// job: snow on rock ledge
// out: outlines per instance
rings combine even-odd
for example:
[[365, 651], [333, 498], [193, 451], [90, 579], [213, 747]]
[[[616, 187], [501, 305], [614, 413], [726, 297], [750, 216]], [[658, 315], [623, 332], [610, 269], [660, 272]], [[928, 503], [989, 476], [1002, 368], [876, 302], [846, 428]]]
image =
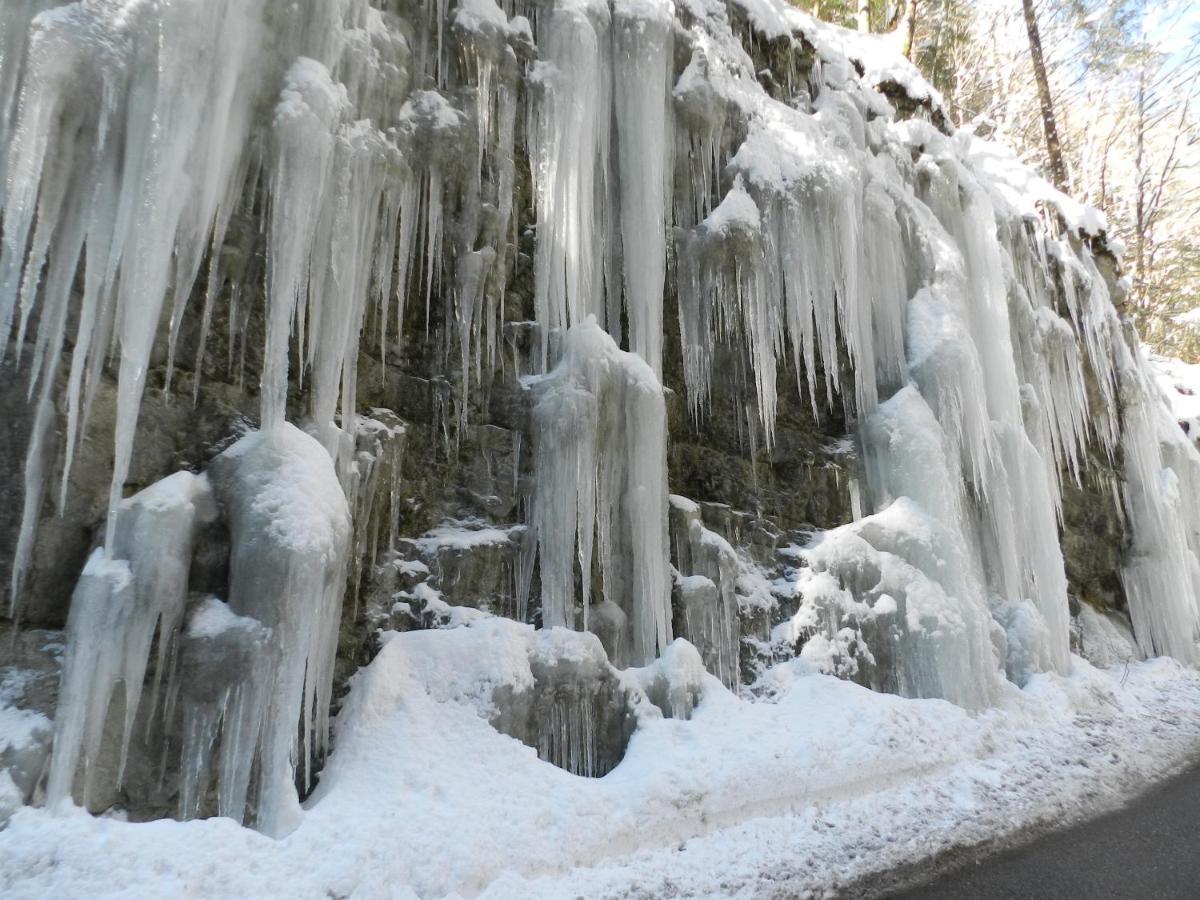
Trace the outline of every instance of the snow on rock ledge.
[[371, 669], [402, 666], [402, 680], [437, 703], [464, 705], [500, 731], [535, 749], [539, 758], [575, 775], [600, 778], [620, 763], [635, 729], [660, 717], [689, 718], [698, 700], [713, 685], [695, 648], [680, 638], [671, 644], [664, 656], [646, 668], [621, 671], [612, 666], [597, 635], [558, 627], [538, 629], [500, 617], [476, 617], [457, 627], [385, 634], [379, 658], [358, 678], [338, 730], [339, 749], [345, 746], [344, 729], [357, 730], [363, 706], [379, 688]]

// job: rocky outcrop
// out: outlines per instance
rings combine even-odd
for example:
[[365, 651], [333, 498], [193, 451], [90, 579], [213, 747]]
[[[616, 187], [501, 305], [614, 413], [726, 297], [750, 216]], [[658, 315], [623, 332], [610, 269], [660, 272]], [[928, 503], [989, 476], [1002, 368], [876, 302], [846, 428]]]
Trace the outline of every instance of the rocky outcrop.
[[[322, 584], [321, 594], [341, 620], [321, 623], [325, 685], [304, 695], [305, 791], [348, 681], [395, 632], [476, 627], [491, 616], [544, 627], [528, 640], [528, 678], [496, 689], [493, 725], [574, 774], [600, 777], [618, 764], [641, 715], [689, 716], [711, 672], [730, 690], [750, 690], [765, 667], [793, 656], [880, 690], [982, 703], [994, 694], [992, 656], [1016, 679], [1065, 665], [1066, 642], [1038, 658], [1029, 584], [1075, 599], [1079, 645], [1096, 659], [1122, 659], [1120, 623], [1108, 614], [1130, 606], [1122, 574], [1132, 551], [1120, 434], [1126, 403], [1111, 369], [1130, 349], [1110, 328], [1123, 298], [1118, 261], [1099, 230], [1068, 219], [1059, 194], [1024, 206], [975, 170], [966, 134], [954, 135], [938, 97], [909, 67], [882, 76], [867, 45], [797, 13], [735, 2], [628, 11], [601, 3], [539, 8], [537, 45], [529, 20], [483, 1], [401, 18], [358, 2], [345, 4], [351, 58], [295, 59], [296, 6], [270, 8], [284, 22], [260, 67], [278, 77], [252, 97], [264, 112], [226, 188], [242, 190], [234, 212], [222, 208], [219, 246], [189, 245], [198, 275], [167, 312], [128, 306], [156, 323], [124, 491], [131, 496], [178, 472], [222, 474], [221, 454], [278, 409], [327, 449], [351, 515], [345, 584]], [[262, 798], [247, 780], [216, 746], [264, 676], [255, 662], [302, 610], [249, 597], [226, 609], [235, 582], [286, 580], [296, 559], [258, 559], [235, 532], [273, 533], [274, 519], [260, 508], [234, 522], [251, 488], [231, 475], [219, 490], [223, 514], [192, 523], [178, 618], [165, 626], [164, 653], [98, 714], [118, 723], [124, 697], [174, 681], [179, 690], [138, 707], [125, 766], [122, 729], [110, 723], [96, 741], [93, 811], [119, 806], [132, 818], [254, 813]], [[45, 350], [37, 328], [0, 365], [0, 578], [10, 578], [25, 496], [33, 497], [37, 533], [19, 599], [24, 623], [62, 629], [81, 570], [104, 538], [124, 382], [99, 356], [75, 447], [68, 375], [87, 329], [71, 327], [51, 350], [54, 404], [41, 454], [45, 491], [26, 493], [23, 460], [36, 421], [26, 378], [13, 361]], [[865, 521], [919, 493], [941, 527], [982, 542], [961, 556], [989, 574], [947, 585], [933, 553], [901, 528], [927, 519]], [[902, 429], [885, 422], [867, 449], [867, 420], [905, 391], [918, 396], [933, 438], [898, 463]], [[906, 612], [921, 599], [960, 600], [974, 599], [951, 665], [913, 663], [954, 643]], [[0, 749], [0, 766], [24, 801], [35, 797], [46, 729], [30, 728], [29, 750]], [[537, 521], [568, 521], [581, 503], [579, 538], [556, 546], [554, 581], [545, 578], [548, 537]], [[21, 632], [19, 667], [52, 671], [57, 645]], [[552, 374], [583, 328], [605, 344], [567, 373]], [[54, 701], [40, 688], [0, 699], [48, 716]], [[283, 772], [296, 729], [278, 720], [272, 765]], [[1028, 560], [1051, 545], [1060, 473], [1062, 559]], [[569, 443], [574, 450], [547, 498], [547, 457]], [[996, 351], [1010, 323], [1021, 364]], [[610, 515], [595, 541], [588, 515], [599, 501]], [[663, 485], [628, 463], [631, 456], [667, 472]], [[154, 760], [163, 754], [186, 762], [163, 777]], [[1021, 543], [1035, 519], [1047, 540]], [[649, 522], [670, 491], [669, 519]], [[1012, 594], [987, 613], [988, 591]], [[658, 604], [646, 623], [643, 592]], [[189, 253], [165, 248], [182, 269]], [[307, 690], [302, 669], [288, 689]]]

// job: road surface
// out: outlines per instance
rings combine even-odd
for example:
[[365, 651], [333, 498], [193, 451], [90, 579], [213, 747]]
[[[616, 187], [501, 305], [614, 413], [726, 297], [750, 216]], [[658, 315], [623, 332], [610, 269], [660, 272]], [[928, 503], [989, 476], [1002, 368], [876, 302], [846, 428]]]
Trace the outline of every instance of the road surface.
[[1200, 899], [1200, 763], [1134, 800], [1129, 806], [1060, 831], [1048, 833], [1029, 844], [989, 856], [971, 857], [964, 865], [899, 893], [884, 894], [897, 900], [989, 900], [1026, 898], [1076, 900], [1183, 898]]

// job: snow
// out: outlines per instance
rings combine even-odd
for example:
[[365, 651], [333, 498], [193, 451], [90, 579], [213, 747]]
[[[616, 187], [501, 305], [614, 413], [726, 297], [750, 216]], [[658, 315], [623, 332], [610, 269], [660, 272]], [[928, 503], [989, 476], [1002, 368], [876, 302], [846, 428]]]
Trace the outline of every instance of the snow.
[[[490, 617], [490, 613], [470, 607], [454, 606], [446, 602], [441, 592], [432, 587], [426, 582], [420, 582], [410, 591], [400, 591], [393, 595], [392, 613], [405, 612], [416, 618], [426, 618], [440, 628], [457, 628]], [[414, 602], [418, 606], [418, 610], [413, 609]]]
[[1174, 415], [1187, 435], [1194, 441], [1200, 438], [1200, 365], [1185, 363], [1177, 359], [1150, 355], [1149, 360], [1152, 373], [1159, 388], [1167, 400]]
[[759, 684], [763, 700], [739, 699], [705, 676], [690, 720], [642, 714], [624, 761], [603, 779], [578, 778], [536, 758], [533, 750], [493, 729], [485, 720], [494, 710], [495, 687], [529, 685], [530, 628], [492, 618], [463, 628], [389, 635], [379, 656], [357, 676], [336, 726], [337, 746], [293, 833], [275, 841], [222, 819], [137, 823], [29, 808], [18, 810], [0, 842], [0, 872], [8, 896], [265, 895], [286, 884], [290, 897], [361, 896], [609, 897], [635, 892], [689, 896], [769, 896], [830, 892], [854, 879], [969, 842], [1015, 834], [1047, 819], [1079, 816], [1121, 802], [1148, 779], [1166, 774], [1200, 747], [1200, 676], [1166, 659], [1100, 671], [1074, 657], [1070, 675], [1036, 674], [1023, 691], [1007, 685], [995, 707], [974, 714], [940, 700], [907, 700], [806, 671], [802, 660], [779, 666]]
[[504, 13], [493, 0], [464, 0], [458, 4], [455, 14], [455, 25], [473, 30], [486, 30], [489, 26], [501, 30], [506, 30], [508, 26], [508, 20]]
[[794, 589], [802, 604], [786, 630], [786, 637], [801, 644], [801, 656], [816, 662], [820, 670], [849, 677], [864, 673], [872, 687], [912, 697], [943, 697], [970, 709], [986, 706], [998, 696], [1000, 681], [988, 609], [963, 556], [965, 548], [952, 531], [904, 496], [879, 513], [819, 535], [802, 553], [809, 566], [799, 569]]
[[[514, 526], [508, 529], [496, 528], [477, 521], [448, 521], [432, 529], [412, 542], [423, 554], [429, 555], [436, 554], [439, 549], [470, 550], [489, 546], [508, 545], [514, 534], [522, 531], [522, 526]], [[399, 564], [404, 572], [428, 572], [428, 568], [422, 563], [403, 562]]]
[[201, 638], [212, 638], [223, 634], [231, 629], [257, 627], [258, 623], [249, 617], [239, 616], [232, 612], [227, 605], [214, 596], [203, 599], [188, 617], [186, 631], [188, 637]]
[[[984, 182], [998, 199], [1016, 214], [1031, 218], [1039, 218], [1038, 204], [1043, 203], [1053, 208], [1062, 217], [1070, 231], [1083, 235], [1101, 236], [1106, 233], [1108, 226], [1103, 212], [1083, 204], [1053, 187], [1048, 181], [1020, 160], [1012, 149], [1002, 143], [983, 139], [965, 130], [955, 136], [964, 154], [979, 174], [985, 176]], [[1115, 238], [1107, 245], [1119, 258], [1121, 247]]]
[[1081, 650], [1088, 660], [1101, 667], [1121, 665], [1144, 658], [1139, 652], [1127, 618], [1118, 614], [1100, 612], [1083, 603], [1078, 619]]
[[689, 513], [699, 514], [700, 510], [700, 506], [695, 501], [677, 494], [671, 494], [668, 498], [671, 507]]

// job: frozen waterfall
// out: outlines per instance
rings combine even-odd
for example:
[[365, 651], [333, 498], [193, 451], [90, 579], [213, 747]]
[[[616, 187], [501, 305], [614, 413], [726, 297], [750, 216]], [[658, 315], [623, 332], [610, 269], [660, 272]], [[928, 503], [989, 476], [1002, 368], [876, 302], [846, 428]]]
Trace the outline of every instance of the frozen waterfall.
[[[79, 478], [102, 469], [106, 495], [74, 537], [92, 545], [71, 600], [48, 800], [89, 802], [116, 733], [118, 786], [132, 742], [168, 729], [179, 758], [178, 815], [226, 815], [278, 836], [293, 828], [328, 743], [337, 663], [362, 664], [416, 596], [449, 609], [452, 577], [419, 554], [445, 519], [488, 539], [440, 548], [466, 572], [466, 603], [551, 628], [594, 632], [552, 642], [587, 648], [587, 673], [653, 665], [667, 650], [697, 683], [701, 661], [734, 691], [753, 653], [787, 653], [877, 689], [983, 708], [1014, 683], [1072, 668], [1066, 534], [1072, 489], [1089, 489], [1120, 524], [1116, 585], [1142, 651], [1200, 663], [1200, 453], [1172, 422], [1118, 306], [1126, 286], [1100, 217], [1052, 188], [1000, 146], [950, 126], [937, 94], [904, 59], [883, 70], [860, 59], [886, 48], [822, 23], [779, 0], [445, 0], [400, 6], [375, 0], [8, 0], [0, 13], [0, 358], [20, 372], [29, 407], [23, 512], [11, 570], [11, 613], [18, 618], [50, 516], [67, 514]], [[598, 774], [591, 714], [551, 697], [553, 735], [522, 735], [577, 771]], [[138, 467], [168, 415], [186, 404], [182, 439]], [[664, 707], [688, 714], [694, 697], [663, 682]], [[229, 565], [202, 574], [204, 544], [220, 543]], [[213, 406], [226, 417], [221, 435], [197, 437]], [[802, 472], [813, 498], [785, 497]], [[571, 669], [572, 696], [591, 696]], [[683, 628], [699, 649], [671, 644]]]

